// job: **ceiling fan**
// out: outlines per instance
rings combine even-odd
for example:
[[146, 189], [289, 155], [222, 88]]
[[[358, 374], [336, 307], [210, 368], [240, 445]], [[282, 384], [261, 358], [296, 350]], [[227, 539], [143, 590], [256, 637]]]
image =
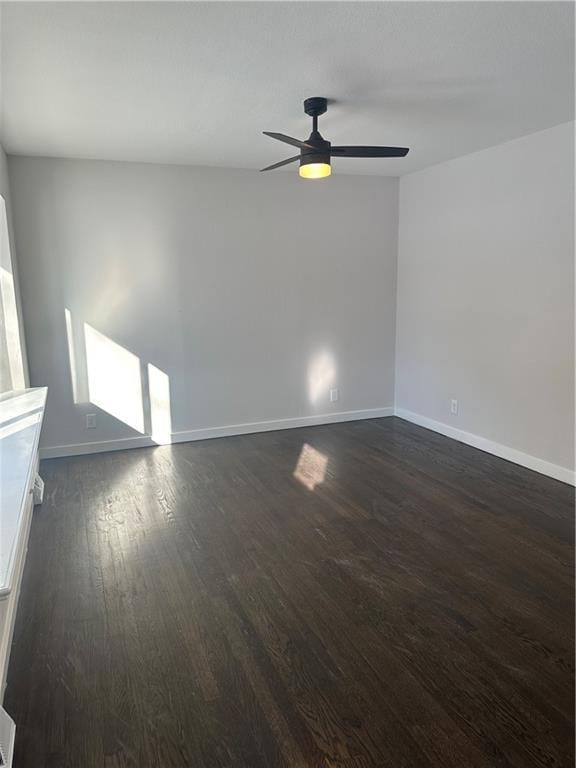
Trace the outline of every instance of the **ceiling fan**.
[[300, 161], [299, 174], [302, 178], [314, 179], [323, 178], [331, 175], [331, 157], [356, 158], [381, 158], [404, 157], [410, 149], [401, 147], [363, 146], [332, 146], [330, 142], [325, 140], [318, 131], [318, 117], [327, 111], [327, 99], [322, 97], [313, 97], [304, 100], [304, 110], [306, 114], [311, 116], [313, 121], [312, 131], [308, 139], [302, 141], [280, 133], [264, 131], [267, 136], [299, 148], [301, 152], [295, 156], [271, 165], [260, 170], [265, 171], [273, 170], [296, 161]]

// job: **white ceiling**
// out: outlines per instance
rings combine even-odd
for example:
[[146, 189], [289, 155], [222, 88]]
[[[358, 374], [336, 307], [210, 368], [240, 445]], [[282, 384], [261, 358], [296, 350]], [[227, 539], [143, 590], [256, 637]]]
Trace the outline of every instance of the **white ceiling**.
[[310, 131], [310, 120], [302, 111], [303, 98], [318, 95], [334, 100], [319, 128], [332, 143], [404, 145], [412, 149], [407, 158], [390, 160], [334, 160], [336, 172], [402, 174], [573, 119], [574, 5], [569, 2], [347, 2], [31, 3], [7, 3], [2, 5], [2, 136], [8, 153], [194, 164], [256, 169], [295, 154], [292, 148], [261, 135], [262, 130], [280, 131], [303, 139]]

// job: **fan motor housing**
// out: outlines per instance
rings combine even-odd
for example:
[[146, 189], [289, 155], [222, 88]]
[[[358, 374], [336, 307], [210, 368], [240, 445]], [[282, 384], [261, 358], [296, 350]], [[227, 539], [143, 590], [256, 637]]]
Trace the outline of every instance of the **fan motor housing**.
[[325, 154], [312, 152], [302, 152], [300, 159], [300, 166], [312, 164], [324, 164], [331, 165], [331, 158], [329, 154]]
[[312, 150], [302, 150], [300, 160], [300, 166], [317, 163], [331, 164], [330, 153], [331, 142], [325, 140], [318, 131], [313, 131], [305, 142], [315, 148]]

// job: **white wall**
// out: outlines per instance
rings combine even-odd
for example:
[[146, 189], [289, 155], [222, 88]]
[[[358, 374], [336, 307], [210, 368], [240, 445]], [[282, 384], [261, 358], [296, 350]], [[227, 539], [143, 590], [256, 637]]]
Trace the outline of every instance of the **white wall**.
[[[10, 157], [10, 170], [31, 380], [34, 386], [48, 386], [49, 393], [42, 445], [55, 446], [112, 440], [140, 434], [122, 421], [138, 424], [137, 411], [144, 410], [144, 432], [150, 432], [146, 365], [151, 364], [169, 376], [173, 432], [278, 419], [374, 409], [393, 405], [397, 231], [397, 179], [334, 175], [328, 182], [306, 182], [291, 174], [136, 164]], [[92, 382], [87, 396], [83, 323], [89, 323], [88, 357], [101, 355], [112, 364], [105, 380]], [[67, 339], [65, 309], [73, 329], [78, 404], [74, 404]], [[124, 418], [116, 418], [84, 401], [106, 402]], [[143, 409], [138, 401], [137, 366], [143, 366]], [[98, 428], [85, 429], [85, 413], [98, 413]], [[329, 403], [329, 388], [339, 387], [340, 401]], [[115, 343], [139, 358], [138, 362]]]
[[[574, 468], [574, 126], [571, 122], [401, 178], [400, 190], [400, 220], [398, 282], [396, 407], [465, 431], [564, 468]], [[450, 415], [450, 399], [458, 399], [459, 415]]]

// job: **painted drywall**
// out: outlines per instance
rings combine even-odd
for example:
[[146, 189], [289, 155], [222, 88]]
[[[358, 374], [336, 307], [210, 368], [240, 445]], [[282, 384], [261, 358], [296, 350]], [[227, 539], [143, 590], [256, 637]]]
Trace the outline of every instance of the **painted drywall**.
[[[464, 431], [564, 468], [574, 468], [574, 123], [568, 123], [401, 178], [400, 201], [396, 367], [396, 408]], [[451, 399], [458, 400], [458, 414], [451, 414]]]
[[[5, 211], [0, 211], [2, 218], [0, 230], [0, 266], [2, 270], [2, 290], [0, 290], [0, 312], [2, 312], [2, 331], [0, 335], [0, 393], [16, 389], [21, 389], [28, 385], [28, 375], [26, 359], [26, 348], [24, 336], [14, 233], [13, 229], [11, 200], [7, 160], [3, 147], [0, 144], [0, 196], [4, 200]], [[15, 303], [17, 327], [5, 328], [6, 320], [12, 306], [4, 307], [4, 303], [8, 300], [12, 305], [12, 296]], [[8, 346], [7, 332], [17, 334], [16, 346], [13, 342], [10, 350]], [[7, 240], [5, 236], [4, 227], [7, 227]]]
[[[297, 175], [145, 164], [11, 157], [9, 162], [31, 380], [34, 386], [49, 386], [42, 446], [55, 447], [135, 438], [153, 432], [154, 400], [162, 420], [168, 376], [172, 432], [177, 434], [241, 424], [302, 417], [329, 418], [393, 406], [398, 189], [398, 179], [334, 175], [328, 182], [302, 181]], [[97, 413], [97, 428], [86, 429], [85, 414]], [[331, 403], [328, 391], [338, 387], [340, 399]]]

